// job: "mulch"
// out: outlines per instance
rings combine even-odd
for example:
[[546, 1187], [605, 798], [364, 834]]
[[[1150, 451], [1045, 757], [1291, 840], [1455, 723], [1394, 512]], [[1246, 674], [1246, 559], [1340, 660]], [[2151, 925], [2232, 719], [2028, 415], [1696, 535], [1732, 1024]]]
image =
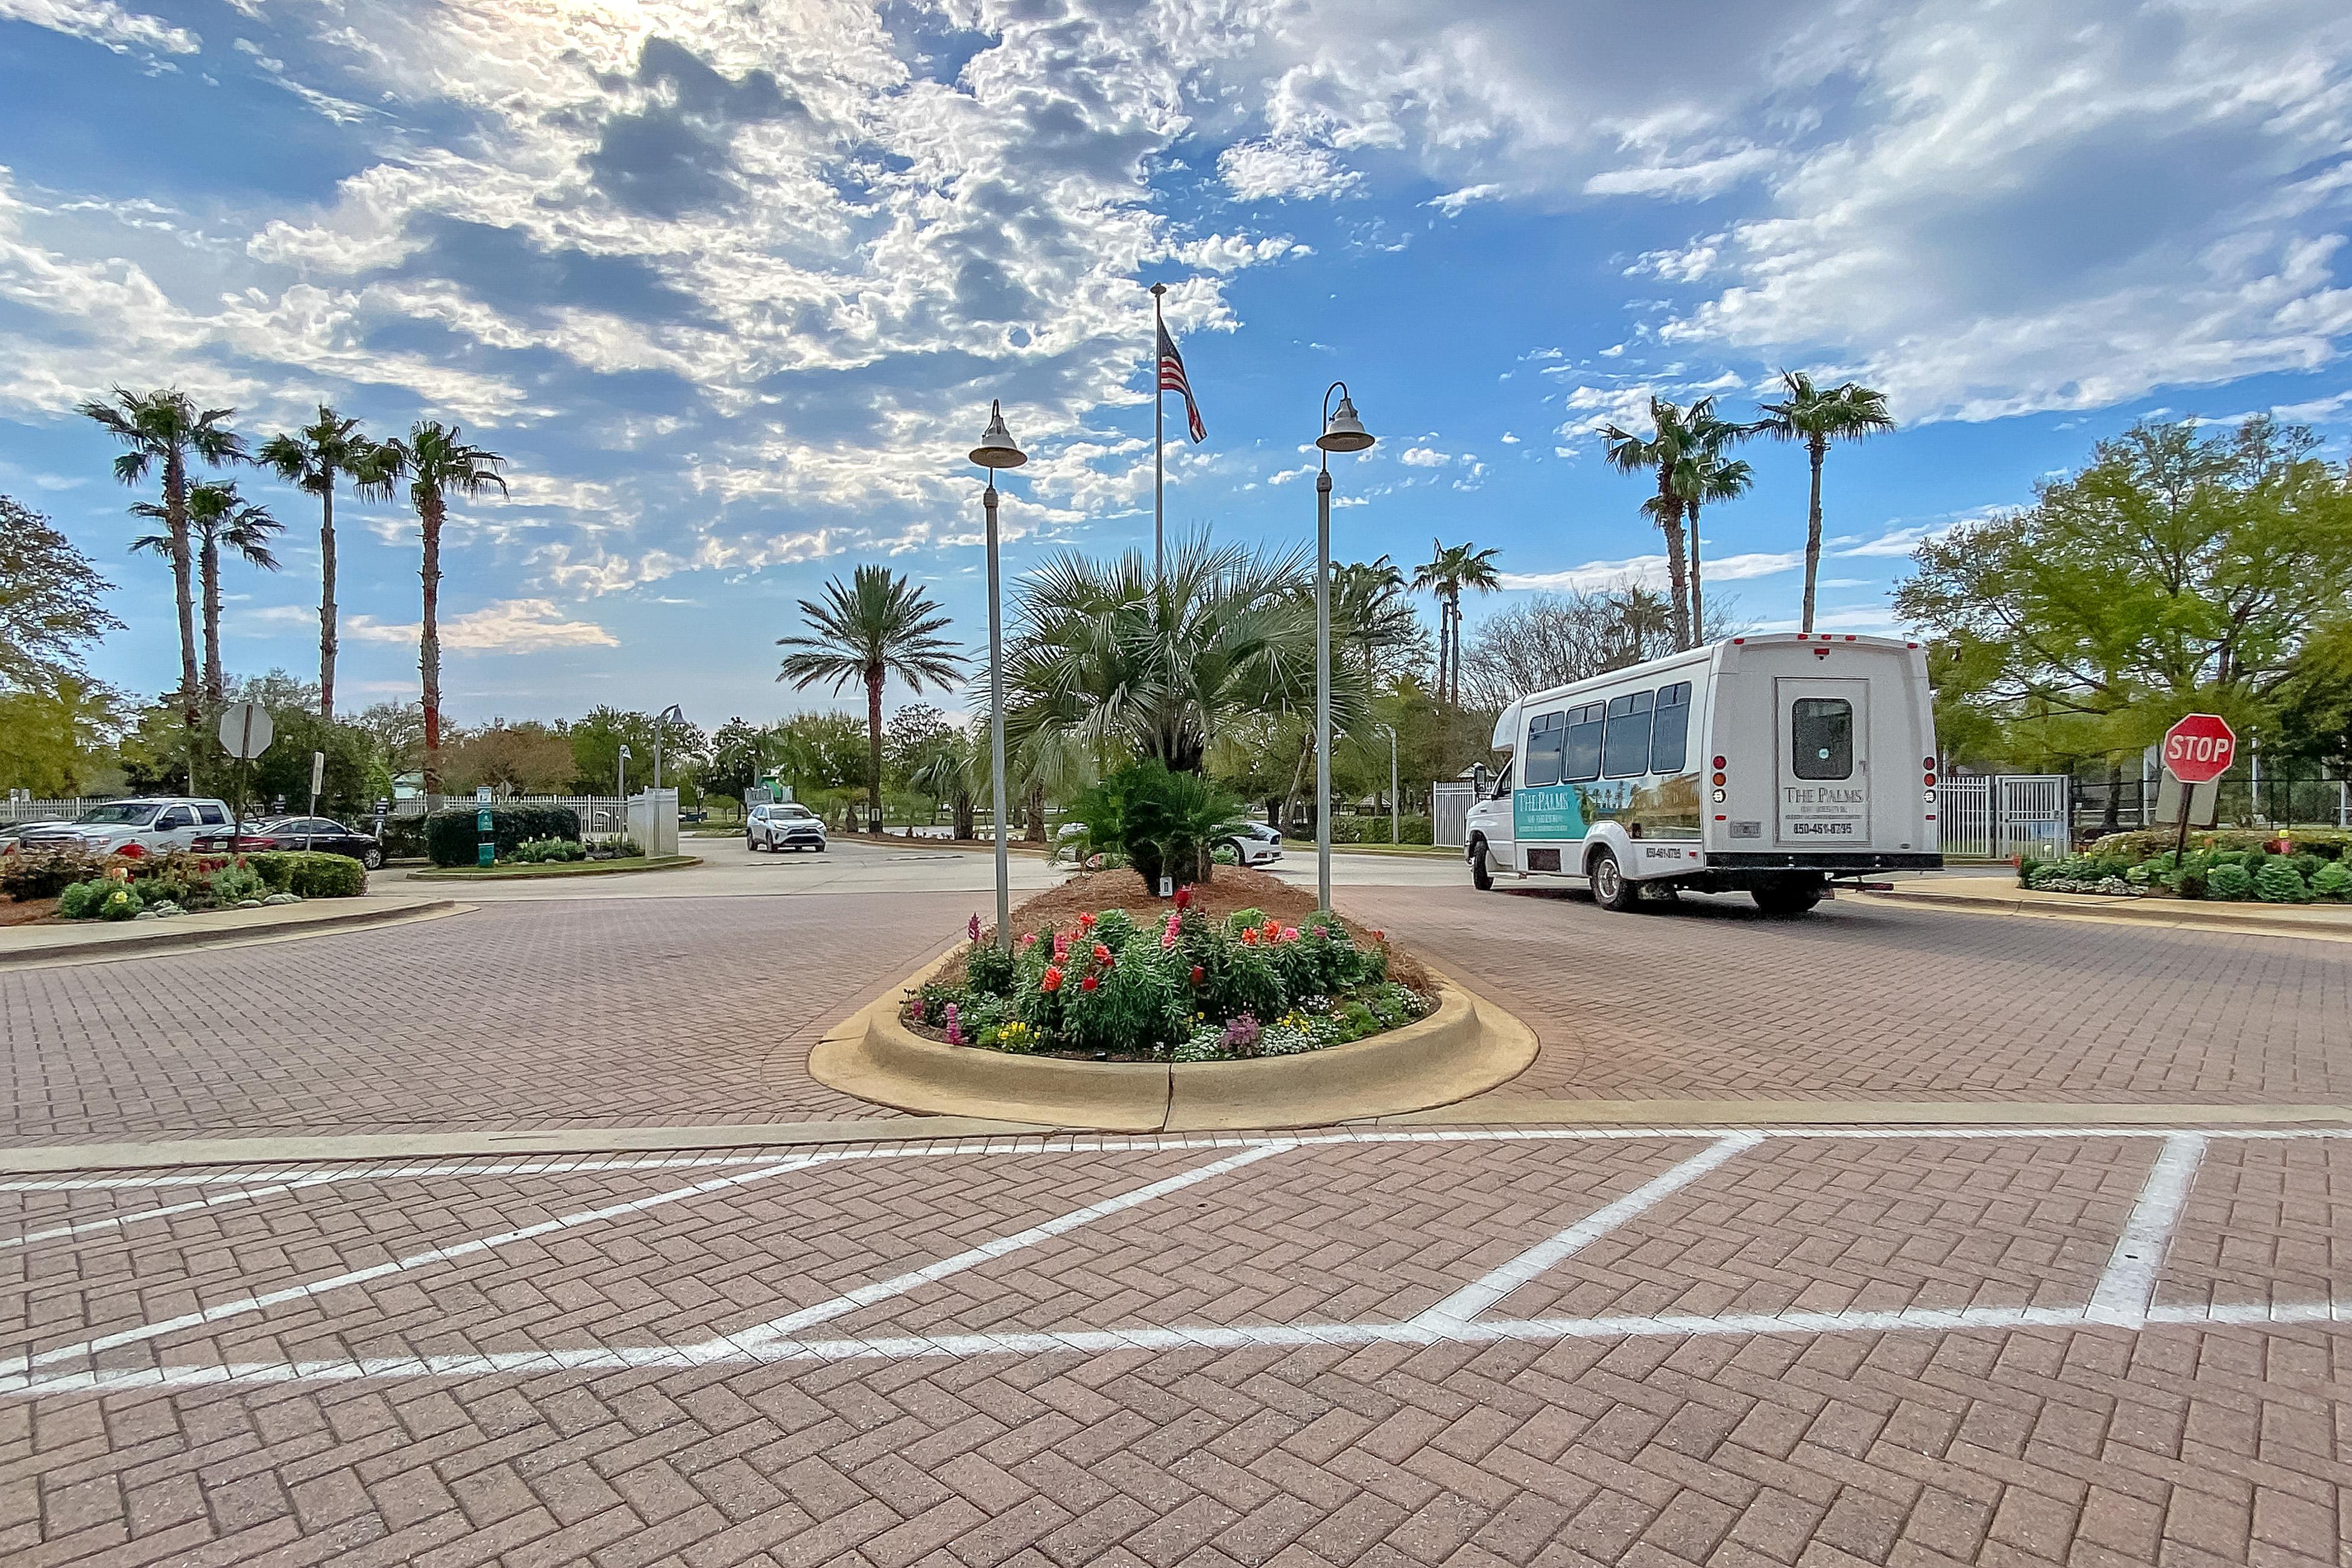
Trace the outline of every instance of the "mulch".
[[58, 900], [51, 898], [22, 901], [0, 900], [0, 926], [15, 926], [46, 921], [56, 916]]

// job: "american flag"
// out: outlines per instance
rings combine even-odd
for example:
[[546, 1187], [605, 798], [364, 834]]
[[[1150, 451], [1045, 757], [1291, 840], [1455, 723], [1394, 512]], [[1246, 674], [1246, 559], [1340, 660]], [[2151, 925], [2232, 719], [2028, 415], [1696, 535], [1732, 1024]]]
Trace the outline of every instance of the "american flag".
[[1158, 329], [1159, 361], [1159, 389], [1177, 391], [1183, 396], [1187, 411], [1190, 439], [1196, 443], [1205, 440], [1206, 430], [1192, 394], [1180, 353], [1162, 322]]

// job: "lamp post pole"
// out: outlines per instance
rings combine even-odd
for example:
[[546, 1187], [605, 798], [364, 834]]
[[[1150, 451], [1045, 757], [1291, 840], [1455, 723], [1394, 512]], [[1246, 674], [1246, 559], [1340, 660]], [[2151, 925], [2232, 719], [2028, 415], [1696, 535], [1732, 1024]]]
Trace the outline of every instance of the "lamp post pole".
[[667, 726], [673, 718], [683, 723], [682, 706], [674, 703], [656, 718], [654, 731], [655, 748], [653, 789], [658, 793], [662, 784], [662, 767], [663, 740]]
[[1398, 788], [1398, 735], [1393, 725], [1383, 725], [1391, 741], [1391, 767], [1390, 794], [1391, 809], [1391, 847], [1400, 844], [1400, 809]]
[[1012, 439], [997, 403], [992, 401], [990, 423], [979, 446], [971, 451], [971, 459], [988, 472], [988, 481], [983, 494], [989, 616], [991, 710], [990, 715], [996, 910], [995, 940], [1000, 951], [1010, 952], [1007, 807], [998, 513], [999, 497], [992, 477], [996, 468], [1020, 467], [1027, 457]]
[[632, 757], [632, 752], [625, 743], [620, 747], [616, 763], [616, 796], [625, 803], [625, 774], [626, 763]]
[[[1328, 453], [1361, 452], [1375, 444], [1375, 438], [1362, 426], [1344, 382], [1334, 382], [1324, 394], [1322, 428], [1316, 444], [1323, 454], [1317, 481], [1318, 563], [1315, 589], [1316, 618], [1316, 695], [1318, 910], [1331, 908], [1330, 751], [1331, 747], [1330, 699], [1329, 544], [1332, 483], [1328, 466]], [[1330, 400], [1334, 392], [1340, 395], [1336, 411]]]

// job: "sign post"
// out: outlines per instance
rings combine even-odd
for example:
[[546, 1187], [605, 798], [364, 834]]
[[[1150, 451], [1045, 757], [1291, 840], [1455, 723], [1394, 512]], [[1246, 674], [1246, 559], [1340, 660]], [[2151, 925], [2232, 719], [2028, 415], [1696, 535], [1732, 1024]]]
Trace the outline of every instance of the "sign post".
[[230, 705], [223, 711], [218, 727], [219, 739], [225, 750], [241, 763], [236, 802], [232, 806], [232, 856], [241, 852], [242, 815], [246, 787], [249, 784], [250, 761], [266, 751], [274, 736], [274, 723], [266, 709], [257, 702], [246, 701]]
[[2176, 872], [2183, 860], [2193, 786], [2212, 782], [2224, 773], [2235, 759], [2236, 736], [2222, 718], [2210, 714], [2189, 714], [2175, 723], [2167, 732], [2162, 746], [2163, 765], [2182, 785], [2175, 861]]
[[488, 786], [478, 786], [475, 795], [478, 810], [478, 867], [488, 868], [494, 863], [496, 851], [491, 808], [492, 792]]

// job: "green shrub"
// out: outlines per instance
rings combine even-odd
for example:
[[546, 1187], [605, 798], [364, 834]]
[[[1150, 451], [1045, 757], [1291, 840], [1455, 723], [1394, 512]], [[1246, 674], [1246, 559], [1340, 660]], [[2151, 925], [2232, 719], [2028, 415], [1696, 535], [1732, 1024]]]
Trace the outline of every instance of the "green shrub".
[[970, 989], [976, 994], [996, 996], [1010, 996], [1013, 993], [1015, 973], [1015, 962], [1012, 954], [1000, 949], [991, 940], [972, 946], [966, 958], [967, 979]]
[[2214, 864], [2205, 879], [2204, 897], [2212, 900], [2232, 901], [2243, 900], [2249, 897], [2253, 888], [2253, 877], [2241, 865], [2231, 860]]
[[1072, 816], [1085, 826], [1089, 845], [1097, 849], [1117, 848], [1153, 889], [1165, 874], [1180, 886], [1196, 882], [1207, 846], [1238, 830], [1246, 822], [1238, 800], [1195, 773], [1172, 772], [1156, 760], [1130, 763], [1085, 792], [1074, 805]]
[[2300, 903], [2309, 901], [2312, 896], [2303, 875], [2291, 858], [2271, 857], [2254, 878], [2254, 895], [2263, 901], [2275, 903]]
[[413, 859], [427, 858], [426, 819], [421, 816], [386, 817], [379, 837], [386, 859]]
[[2326, 862], [2310, 879], [2310, 887], [2315, 897], [2340, 901], [2352, 895], [2352, 867], [2341, 860]]
[[99, 903], [95, 911], [99, 919], [110, 921], [129, 921], [136, 917], [142, 910], [143, 904], [138, 894], [126, 884], [113, 884]]
[[247, 899], [257, 899], [270, 890], [260, 874], [248, 867], [228, 866], [214, 873], [211, 879], [212, 894], [222, 906], [233, 906]]
[[70, 883], [58, 892], [58, 913], [68, 920], [83, 920], [95, 917], [102, 902], [119, 885], [110, 879], [100, 877]]
[[[1385, 845], [1391, 842], [1390, 816], [1384, 814], [1363, 816], [1335, 815], [1332, 819], [1333, 843], [1374, 844]], [[1402, 836], [1398, 841], [1407, 845], [1427, 845], [1433, 842], [1433, 822], [1427, 816], [1403, 815], [1397, 819], [1396, 826]]]
[[641, 858], [644, 852], [635, 840], [625, 835], [613, 835], [598, 840], [593, 847], [603, 858]]
[[365, 893], [365, 868], [354, 858], [322, 851], [267, 851], [247, 857], [247, 867], [259, 876], [265, 887], [272, 893], [290, 892], [304, 898], [357, 897]]
[[[2097, 840], [2097, 849], [2133, 860], [2147, 859], [2173, 850], [2178, 834], [2178, 826], [2164, 826], [2108, 836]], [[2189, 834], [2189, 847], [2231, 851], [2258, 850], [2281, 837], [2281, 829], [2226, 829], [2202, 830], [2192, 827]], [[2352, 846], [2352, 828], [2312, 827], [2284, 830], [2284, 836], [2298, 852], [2308, 850], [2328, 858], [2342, 858]]]
[[1229, 934], [1237, 935], [1244, 930], [1264, 925], [1265, 918], [1264, 911], [1254, 906], [1234, 910], [1226, 918], [1224, 928]]
[[587, 858], [587, 847], [574, 839], [547, 838], [529, 841], [518, 846], [510, 858], [513, 862], [520, 864], [562, 863], [583, 860]]
[[80, 847], [23, 848], [0, 858], [0, 890], [19, 902], [60, 896], [67, 886], [101, 876], [106, 868], [106, 858]]
[[478, 812], [487, 808], [491, 817], [490, 837], [499, 858], [507, 858], [524, 842], [554, 837], [579, 839], [581, 833], [578, 814], [570, 807], [525, 804], [505, 804], [483, 808], [475, 806], [447, 807], [431, 814], [425, 831], [427, 855], [436, 867], [476, 866], [478, 844], [483, 841], [478, 824]]

